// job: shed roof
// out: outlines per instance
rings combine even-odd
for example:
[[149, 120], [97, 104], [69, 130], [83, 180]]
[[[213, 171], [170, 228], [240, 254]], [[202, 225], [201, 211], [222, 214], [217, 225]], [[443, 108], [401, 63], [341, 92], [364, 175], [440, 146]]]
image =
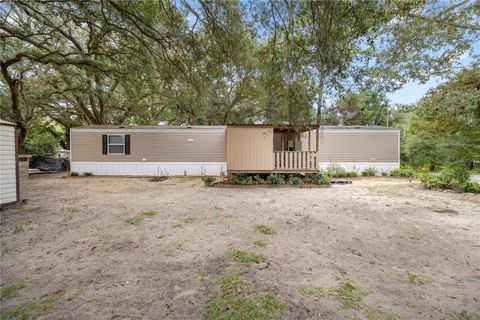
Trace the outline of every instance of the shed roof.
[[16, 124], [11, 122], [10, 122], [0, 119], [0, 125], [15, 126], [16, 126]]

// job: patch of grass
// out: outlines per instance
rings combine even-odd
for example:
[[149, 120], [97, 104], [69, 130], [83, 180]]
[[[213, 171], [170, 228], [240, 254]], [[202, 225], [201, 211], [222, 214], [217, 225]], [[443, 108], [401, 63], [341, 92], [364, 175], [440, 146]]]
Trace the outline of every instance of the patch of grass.
[[461, 320], [469, 320], [480, 319], [480, 316], [474, 314], [470, 314], [465, 310], [460, 311], [462, 312], [458, 312], [458, 319]]
[[21, 225], [16, 225], [14, 228], [13, 232], [14, 234], [21, 233], [25, 232], [25, 230], [23, 226]]
[[427, 283], [427, 281], [419, 278], [416, 274], [411, 272], [407, 272], [406, 276], [409, 282], [415, 284], [422, 285]]
[[277, 233], [274, 229], [264, 225], [255, 225], [254, 228], [258, 231], [264, 234], [269, 235], [273, 235]]
[[254, 240], [254, 245], [258, 247], [266, 247], [267, 244], [265, 240], [256, 240], [255, 242]]
[[267, 259], [262, 255], [258, 255], [250, 252], [239, 250], [231, 250], [228, 254], [230, 257], [239, 262], [245, 263], [247, 264], [264, 262]]
[[18, 290], [24, 288], [28, 285], [28, 281], [24, 279], [19, 279], [12, 284], [1, 289], [1, 293], [2, 297], [12, 297], [16, 295], [17, 291]]
[[5, 319], [20, 319], [24, 320], [38, 317], [44, 314], [48, 310], [54, 308], [56, 300], [60, 297], [58, 294], [50, 294], [50, 295], [43, 297], [39, 302], [35, 303], [28, 303], [22, 304], [6, 311], [5, 314]]
[[230, 319], [233, 320], [274, 319], [276, 315], [282, 312], [285, 307], [282, 301], [280, 301], [276, 295], [272, 293], [261, 295], [256, 294], [251, 288], [250, 284], [242, 276], [242, 271], [234, 270], [218, 278], [216, 282], [219, 287], [218, 291], [208, 299], [205, 309], [204, 314], [205, 319], [210, 320]]
[[367, 320], [402, 320], [406, 319], [402, 316], [396, 315], [392, 313], [386, 312], [375, 308], [371, 308], [365, 307], [364, 310], [365, 315]]
[[303, 286], [299, 288], [299, 292], [303, 295], [306, 296], [325, 297], [326, 297], [328, 293], [325, 289], [321, 287], [309, 286]]
[[360, 309], [361, 305], [361, 301], [363, 297], [368, 294], [366, 290], [348, 281], [343, 283], [339, 286], [335, 288], [331, 288], [329, 293], [333, 298], [341, 303], [343, 308], [348, 309]]
[[153, 211], [145, 211], [147, 212], [142, 212], [142, 213], [134, 217], [126, 219], [125, 222], [132, 225], [138, 226], [142, 220], [148, 217], [152, 217], [158, 214], [157, 212]]
[[362, 303], [362, 298], [368, 294], [368, 290], [365, 289], [349, 281], [347, 281], [340, 284], [339, 286], [330, 288], [328, 290], [321, 287], [309, 286], [300, 287], [299, 291], [302, 295], [326, 298], [331, 298], [341, 303], [343, 309], [353, 309], [363, 313], [366, 319], [371, 320], [401, 320], [405, 318], [376, 308], [370, 308]]
[[183, 219], [185, 223], [189, 224], [193, 222], [193, 218], [192, 218], [188, 216]]

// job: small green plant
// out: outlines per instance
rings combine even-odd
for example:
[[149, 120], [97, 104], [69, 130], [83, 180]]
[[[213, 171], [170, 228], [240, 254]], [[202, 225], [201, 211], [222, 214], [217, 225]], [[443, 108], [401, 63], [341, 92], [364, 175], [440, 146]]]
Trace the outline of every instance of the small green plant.
[[262, 255], [258, 255], [250, 252], [239, 250], [231, 250], [228, 254], [230, 257], [239, 262], [245, 263], [247, 264], [264, 262], [267, 259]]
[[381, 172], [381, 176], [388, 176], [388, 172], [382, 169]]
[[256, 240], [255, 242], [254, 240], [254, 245], [258, 247], [266, 247], [267, 244], [265, 240]]
[[234, 184], [243, 185], [249, 185], [253, 184], [253, 180], [252, 176], [246, 176], [244, 177], [236, 177], [233, 181]]
[[70, 171], [70, 176], [79, 176], [79, 173], [77, 172], [72, 171], [71, 173]]
[[408, 271], [406, 275], [409, 282], [415, 284], [422, 285], [427, 283], [428, 282], [424, 280], [419, 278], [416, 274]]
[[215, 177], [209, 176], [204, 176], [201, 178], [204, 183], [205, 186], [211, 186], [215, 181]]
[[460, 186], [464, 189], [465, 192], [474, 193], [480, 193], [480, 183], [471, 181], [469, 181], [464, 183]]
[[424, 173], [420, 175], [419, 174], [420, 181], [423, 186], [427, 189], [438, 188], [443, 188], [443, 185], [439, 178], [430, 173]]
[[331, 182], [331, 178], [327, 174], [317, 173], [310, 173], [312, 174], [308, 174], [304, 179], [305, 183], [310, 183], [318, 185], [329, 185]]
[[365, 177], [374, 176], [376, 175], [376, 169], [371, 167], [369, 168], [367, 168], [363, 170], [361, 174]]
[[28, 281], [24, 279], [19, 279], [12, 284], [1, 289], [1, 293], [2, 297], [12, 297], [16, 295], [17, 291], [18, 290], [19, 290], [26, 287], [28, 285]]
[[285, 182], [284, 176], [280, 174], [271, 174], [267, 176], [267, 179], [268, 183], [275, 185], [282, 184], [286, 183]]
[[303, 182], [302, 178], [298, 176], [292, 175], [291, 175], [288, 180], [290, 184], [297, 185], [302, 184]]
[[405, 165], [403, 165], [399, 168], [397, 168], [390, 170], [389, 175], [395, 177], [410, 177], [414, 176], [415, 172], [415, 171], [412, 167]]
[[5, 316], [6, 319], [25, 319], [36, 318], [44, 314], [48, 310], [54, 308], [56, 300], [59, 298], [59, 294], [50, 294], [50, 295], [43, 297], [39, 302], [35, 303], [27, 303], [19, 305], [13, 308], [6, 311]]
[[132, 218], [129, 218], [125, 220], [126, 223], [137, 226], [138, 225], [139, 225], [142, 220], [148, 217], [152, 217], [158, 214], [157, 212], [153, 211], [145, 211], [147, 212], [142, 212], [142, 213]]
[[21, 225], [15, 225], [13, 232], [15, 234], [21, 233], [25, 232], [25, 230], [23, 226]]
[[184, 218], [184, 222], [188, 224], [192, 223], [193, 222], [193, 218], [192, 218], [189, 216], [188, 216]]
[[277, 233], [274, 229], [264, 225], [259, 224], [261, 225], [255, 225], [254, 228], [258, 231], [264, 234], [269, 235], [275, 235]]
[[219, 277], [215, 282], [219, 287], [216, 292], [209, 298], [205, 307], [204, 316], [206, 320], [224, 320], [228, 319], [233, 320], [261, 319], [266, 320], [273, 319], [286, 308], [274, 293], [267, 293], [262, 296], [256, 293], [251, 287], [249, 283], [242, 276], [242, 271], [236, 270], [232, 270], [225, 275]]
[[83, 175], [86, 176], [93, 176], [93, 173], [91, 172], [84, 172]]
[[253, 176], [253, 180], [255, 184], [264, 184], [265, 182], [266, 181], [262, 178], [257, 174], [258, 175]]

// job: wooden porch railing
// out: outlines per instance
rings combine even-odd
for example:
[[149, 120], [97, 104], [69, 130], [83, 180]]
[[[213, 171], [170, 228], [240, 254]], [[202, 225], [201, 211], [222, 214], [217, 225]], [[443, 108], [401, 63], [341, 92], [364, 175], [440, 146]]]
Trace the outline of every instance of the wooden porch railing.
[[317, 153], [314, 151], [274, 151], [274, 170], [283, 171], [290, 171], [317, 170]]

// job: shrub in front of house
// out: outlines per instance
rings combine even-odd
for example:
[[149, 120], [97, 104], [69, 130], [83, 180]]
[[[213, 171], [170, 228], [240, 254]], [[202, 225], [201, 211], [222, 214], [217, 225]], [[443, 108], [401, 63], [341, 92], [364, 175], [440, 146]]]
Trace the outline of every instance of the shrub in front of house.
[[319, 185], [327, 185], [331, 183], [331, 179], [329, 175], [320, 173], [311, 173], [306, 176], [304, 180], [305, 183], [309, 183]]
[[260, 175], [256, 174], [258, 175], [253, 176], [253, 180], [255, 184], [264, 184], [266, 183], [265, 179], [263, 179]]
[[371, 167], [369, 168], [367, 168], [363, 170], [361, 174], [362, 174], [362, 176], [366, 177], [375, 176], [376, 174], [376, 169]]
[[284, 184], [285, 182], [284, 176], [280, 174], [269, 174], [271, 175], [267, 176], [267, 181], [271, 184], [275, 184], [273, 185], [280, 184]]
[[204, 176], [201, 178], [205, 185], [206, 186], [210, 186], [215, 182], [215, 178], [211, 176]]
[[325, 170], [325, 174], [326, 174], [332, 178], [342, 178], [355, 177], [357, 176], [357, 172], [355, 170], [349, 171], [347, 171], [343, 168], [337, 165], [331, 165]]
[[239, 185], [252, 185], [253, 183], [253, 177], [251, 176], [246, 176], [244, 177], [237, 177], [233, 179], [233, 183]]
[[93, 173], [91, 172], [84, 172], [83, 175], [86, 176], [93, 176]]
[[77, 172], [72, 172], [74, 171], [70, 172], [70, 176], [79, 176], [79, 173]]
[[415, 172], [413, 168], [409, 166], [403, 166], [403, 165], [399, 168], [398, 168], [390, 170], [389, 175], [395, 177], [410, 177], [414, 176]]
[[288, 180], [289, 183], [291, 184], [298, 185], [303, 183], [303, 181], [301, 177], [295, 175], [291, 175]]

